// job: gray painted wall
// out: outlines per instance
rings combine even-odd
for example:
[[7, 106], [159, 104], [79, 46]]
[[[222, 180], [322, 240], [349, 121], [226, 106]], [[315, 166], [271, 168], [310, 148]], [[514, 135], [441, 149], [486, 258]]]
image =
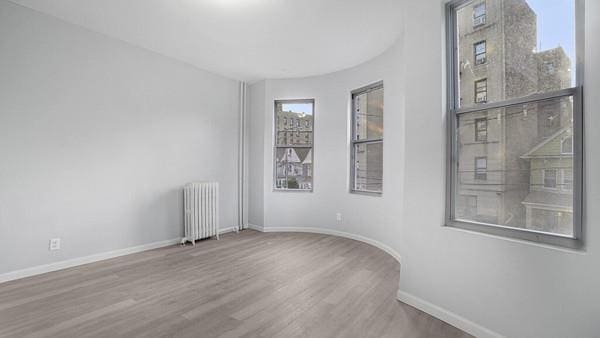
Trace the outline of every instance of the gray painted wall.
[[[212, 74], [159, 55], [60, 21], [5, 1], [0, 1], [0, 145], [0, 274], [18, 269], [180, 237], [182, 233], [182, 184], [194, 180], [218, 180], [221, 184], [221, 227], [236, 225], [236, 172], [238, 137], [238, 86], [236, 81]], [[62, 238], [62, 251], [48, 251], [48, 239], [57, 237]]]

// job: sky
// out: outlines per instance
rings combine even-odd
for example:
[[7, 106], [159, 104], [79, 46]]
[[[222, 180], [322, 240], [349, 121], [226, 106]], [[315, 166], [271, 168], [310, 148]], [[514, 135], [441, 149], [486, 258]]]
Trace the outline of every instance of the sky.
[[304, 113], [308, 115], [312, 115], [312, 104], [308, 103], [287, 104], [286, 102], [286, 104], [282, 104], [282, 111], [292, 111], [298, 113]]
[[561, 45], [571, 60], [572, 70], [575, 71], [575, 0], [527, 0], [527, 2], [537, 15], [537, 28], [538, 40], [537, 47], [539, 51], [551, 49]]

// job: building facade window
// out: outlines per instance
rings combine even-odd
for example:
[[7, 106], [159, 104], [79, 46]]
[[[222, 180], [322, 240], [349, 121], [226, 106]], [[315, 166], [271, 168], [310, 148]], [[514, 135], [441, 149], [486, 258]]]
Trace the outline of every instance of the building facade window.
[[475, 158], [475, 171], [474, 169], [475, 176], [474, 176], [476, 180], [486, 180], [487, 178], [487, 157], [479, 157]]
[[[503, 6], [498, 0], [453, 0], [447, 6], [448, 134], [447, 196], [446, 225], [510, 237], [576, 248], [582, 246], [582, 166], [583, 130], [581, 58], [583, 54], [583, 0], [568, 0], [556, 6], [552, 5], [529, 6], [525, 0], [519, 0], [520, 5]], [[562, 33], [552, 44], [541, 44], [542, 33], [537, 30], [537, 19], [550, 13], [560, 13], [554, 28]], [[498, 29], [475, 29], [484, 24]], [[488, 48], [491, 41], [504, 48]], [[475, 211], [473, 200], [478, 202]], [[484, 62], [486, 67], [476, 67]]]
[[544, 188], [551, 189], [556, 189], [557, 187], [557, 170], [555, 169], [543, 169], [543, 184]]
[[[313, 134], [314, 112], [314, 100], [279, 100], [275, 102], [275, 115], [274, 119], [275, 123], [274, 168], [274, 190], [280, 190], [305, 191], [312, 191], [313, 187]], [[306, 136], [300, 137], [301, 133]], [[283, 120], [283, 124], [278, 122]]]
[[475, 81], [474, 87], [475, 91], [475, 103], [483, 103], [487, 102], [487, 79], [483, 79]]
[[488, 127], [487, 118], [479, 118], [475, 120], [475, 141], [478, 142], [485, 142], [487, 141], [488, 133]]
[[384, 107], [383, 100], [383, 82], [378, 83], [362, 88], [356, 90], [352, 92], [352, 125], [350, 179], [350, 192], [359, 192], [381, 194], [383, 189], [383, 119]]
[[573, 140], [572, 136], [568, 136], [561, 140], [561, 153], [564, 154], [573, 154]]
[[486, 3], [484, 2], [480, 2], [482, 3], [478, 3], [473, 6], [473, 26], [476, 27], [483, 25], [486, 23]]
[[475, 65], [479, 65], [487, 63], [486, 62], [486, 41], [481, 41], [474, 44], [474, 57]]

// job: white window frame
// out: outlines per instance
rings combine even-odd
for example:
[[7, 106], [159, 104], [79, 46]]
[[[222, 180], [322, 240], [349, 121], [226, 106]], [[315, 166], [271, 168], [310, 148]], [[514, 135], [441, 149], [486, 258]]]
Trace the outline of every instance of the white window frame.
[[[446, 4], [446, 28], [447, 112], [447, 146], [446, 177], [446, 216], [445, 226], [469, 230], [506, 237], [578, 249], [584, 248], [584, 243], [583, 205], [583, 102], [582, 98], [584, 66], [584, 43], [585, 19], [584, 0], [575, 0], [576, 25], [575, 29], [576, 35], [576, 85], [571, 88], [492, 103], [487, 102], [464, 108], [460, 106], [458, 77], [459, 71], [456, 27], [457, 23], [457, 10], [467, 5], [478, 5], [477, 1], [467, 0], [452, 0]], [[455, 203], [457, 175], [456, 161], [458, 154], [457, 134], [458, 118], [461, 114], [478, 112], [564, 97], [573, 97], [573, 176], [573, 236], [542, 232], [526, 229], [509, 227], [500, 225], [461, 220], [455, 219]]]
[[[281, 100], [275, 100], [273, 106], [273, 178], [272, 182], [273, 186], [273, 191], [278, 192], [308, 192], [312, 193], [314, 189], [314, 168], [314, 149], [315, 145], [314, 143], [315, 121], [315, 99], [283, 99]], [[312, 104], [312, 128], [310, 145], [285, 145], [287, 146], [278, 145], [277, 105], [280, 104]], [[281, 188], [277, 188], [277, 148], [310, 148], [312, 168], [311, 171], [311, 188], [301, 188], [299, 184], [299, 189]], [[294, 136], [294, 129], [293, 119], [290, 117], [291, 132], [287, 122], [287, 118], [284, 117], [284, 129], [279, 132], [286, 132], [286, 139], [289, 132], [292, 139]]]
[[[356, 112], [355, 97], [362, 94], [367, 93], [374, 90], [383, 89], [385, 94], [385, 92], [383, 81], [379, 81], [370, 85], [351, 91], [351, 133], [350, 150], [351, 154], [350, 159], [350, 174], [349, 191], [352, 193], [364, 194], [378, 196], [382, 195], [383, 191], [383, 175], [382, 178], [382, 191], [376, 191], [359, 189], [355, 189], [356, 169], [355, 146], [361, 144], [382, 144], [383, 147], [384, 138], [372, 139], [356, 140]], [[384, 117], [385, 115], [385, 106], [384, 108]], [[383, 157], [382, 159], [382, 166], [383, 164]], [[385, 132], [385, 126], [384, 128], [384, 134]]]

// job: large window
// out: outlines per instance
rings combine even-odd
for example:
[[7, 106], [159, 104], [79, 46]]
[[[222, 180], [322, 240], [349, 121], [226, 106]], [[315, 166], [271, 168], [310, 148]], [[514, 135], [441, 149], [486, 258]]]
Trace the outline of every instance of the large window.
[[447, 225], [524, 239], [578, 248], [582, 243], [581, 201], [582, 171], [582, 46], [583, 0], [564, 0], [552, 2], [525, 0], [454, 0], [447, 6], [448, 84], [448, 128]]
[[351, 191], [356, 192], [362, 192], [378, 194], [382, 192], [383, 186], [383, 83], [378, 83], [373, 85], [363, 88], [357, 90], [352, 93], [352, 151], [351, 176]]
[[314, 100], [287, 100], [285, 101], [275, 101], [275, 116], [274, 179], [274, 186], [275, 190], [313, 191], [313, 138], [314, 104]]

